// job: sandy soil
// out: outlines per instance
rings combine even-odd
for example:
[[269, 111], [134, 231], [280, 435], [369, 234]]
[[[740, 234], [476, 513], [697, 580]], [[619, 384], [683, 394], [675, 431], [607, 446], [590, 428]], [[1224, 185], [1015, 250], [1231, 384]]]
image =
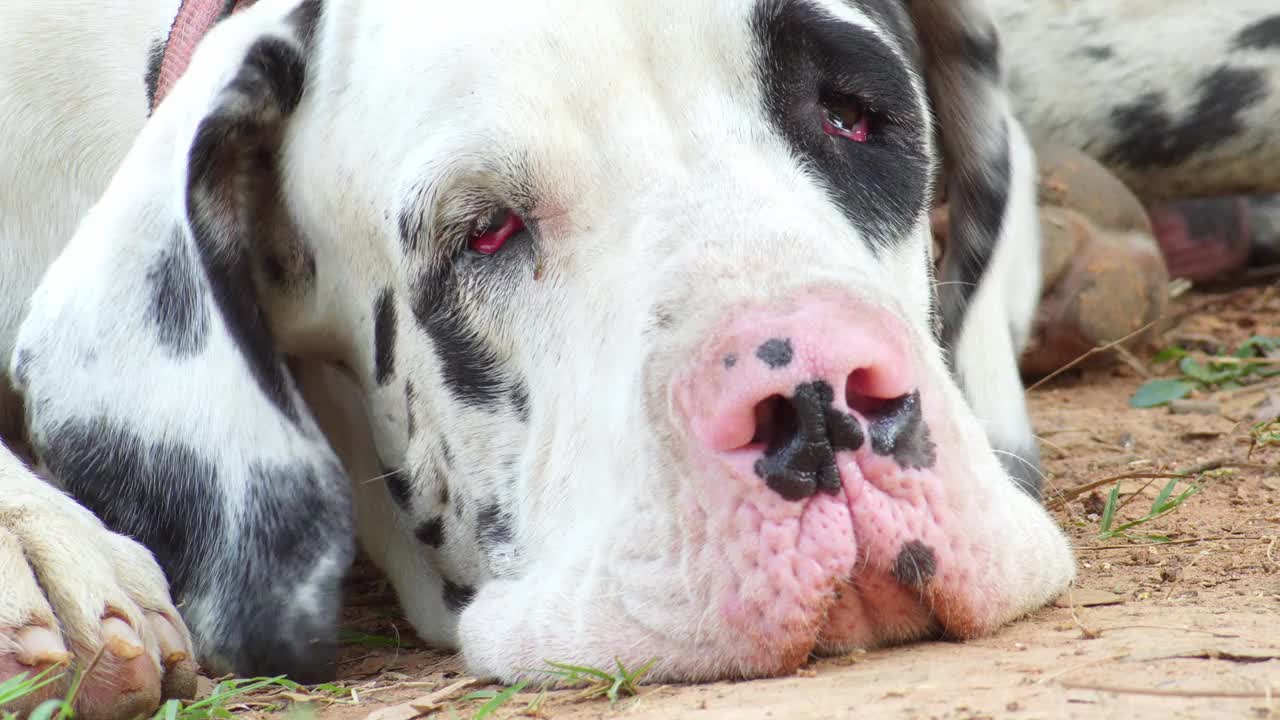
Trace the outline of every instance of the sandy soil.
[[[525, 713], [537, 693], [521, 693], [489, 717], [604, 718], [1148, 718], [1280, 718], [1280, 448], [1253, 448], [1249, 431], [1255, 406], [1273, 390], [1214, 397], [1222, 411], [1211, 414], [1172, 414], [1167, 410], [1134, 410], [1126, 402], [1148, 372], [1149, 348], [1108, 367], [1069, 371], [1030, 392], [1049, 477], [1047, 502], [1078, 548], [1079, 581], [1066, 597], [988, 639], [965, 643], [929, 643], [815, 662], [792, 677], [763, 681], [683, 687], [650, 687], [613, 705], [604, 700], [581, 700], [573, 690], [548, 693], [538, 710]], [[317, 715], [325, 720], [378, 719], [406, 720], [416, 716], [406, 703], [463, 680], [455, 659], [412, 648], [413, 639], [401, 636], [407, 648], [349, 646], [344, 653], [342, 685], [353, 690], [343, 701], [325, 705]], [[1192, 295], [1176, 304], [1181, 319], [1159, 340], [1233, 344], [1252, 334], [1280, 335], [1280, 288], [1254, 289], [1214, 296]], [[1166, 480], [1141, 476], [1217, 467], [1202, 477], [1203, 490], [1171, 514], [1134, 530], [1135, 534], [1165, 534], [1171, 542], [1099, 537], [1099, 514], [1109, 489], [1119, 481], [1123, 498], [1133, 500], [1120, 514], [1125, 520], [1142, 516]], [[353, 583], [350, 626], [387, 635], [409, 632], [376, 578]], [[484, 701], [460, 699], [475, 686], [446, 693], [436, 717], [471, 717]], [[264, 708], [285, 698], [260, 697], [250, 716], [271, 714]]]

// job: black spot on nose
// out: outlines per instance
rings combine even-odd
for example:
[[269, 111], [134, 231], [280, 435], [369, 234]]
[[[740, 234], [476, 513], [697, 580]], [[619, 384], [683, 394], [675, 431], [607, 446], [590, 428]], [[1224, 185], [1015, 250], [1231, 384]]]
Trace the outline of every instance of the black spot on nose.
[[724, 356], [723, 360], [723, 364], [726, 369], [731, 369], [737, 365], [738, 358], [736, 353], [729, 353]]
[[897, 463], [904, 468], [923, 469], [932, 467], [936, 461], [936, 447], [931, 439], [928, 427], [923, 417], [919, 394], [915, 392], [885, 402], [875, 409], [866, 411], [868, 429], [872, 450], [880, 456], [892, 456]]
[[895, 561], [891, 572], [898, 581], [906, 585], [920, 588], [929, 582], [936, 573], [936, 557], [932, 548], [919, 540], [913, 540], [904, 544]]
[[779, 369], [787, 366], [792, 362], [794, 354], [790, 340], [773, 338], [760, 345], [756, 352], [757, 357], [772, 369]]
[[837, 450], [855, 450], [863, 444], [863, 432], [856, 419], [832, 408], [833, 390], [827, 382], [817, 381], [798, 386], [792, 398], [772, 397], [757, 408], [757, 429], [755, 441], [767, 445], [764, 454], [754, 465], [755, 472], [773, 490], [787, 500], [796, 501], [810, 497], [820, 491], [835, 495], [842, 487], [835, 459]]

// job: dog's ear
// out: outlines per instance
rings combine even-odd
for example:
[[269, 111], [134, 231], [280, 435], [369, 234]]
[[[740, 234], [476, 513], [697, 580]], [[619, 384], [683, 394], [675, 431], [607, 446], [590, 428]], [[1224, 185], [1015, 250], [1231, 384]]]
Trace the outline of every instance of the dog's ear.
[[942, 162], [940, 194], [947, 202], [949, 232], [940, 270], [941, 335], [945, 345], [953, 348], [962, 330], [968, 305], [985, 279], [997, 248], [1015, 223], [1013, 215], [1025, 209], [1013, 205], [1025, 201], [1017, 184], [1028, 180], [1017, 176], [1016, 160], [1030, 161], [1030, 152], [1011, 113], [1002, 78], [999, 33], [983, 0], [905, 0], [905, 4], [917, 34]]
[[198, 48], [188, 70], [149, 120], [106, 191], [40, 284], [19, 335], [19, 353], [25, 360], [16, 381], [25, 398], [33, 446], [51, 476], [114, 530], [138, 538], [156, 554], [195, 640], [202, 664], [211, 671], [256, 675], [288, 674], [296, 680], [311, 681], [332, 676], [342, 577], [354, 553], [349, 483], [299, 393], [280, 346], [281, 331], [314, 294], [314, 258], [289, 222], [283, 154], [297, 107], [304, 102], [309, 51], [320, 17], [318, 0], [297, 3], [260, 3], [217, 26]]
[[1010, 475], [1031, 494], [1038, 494], [1041, 480], [1038, 446], [1032, 433], [1017, 362], [1029, 335], [1041, 288], [1040, 251], [1041, 236], [1036, 201], [1035, 155], [1012, 109], [1003, 79], [999, 35], [993, 18], [982, 0], [903, 0], [915, 30], [941, 157], [940, 199], [945, 200], [947, 232], [937, 278], [938, 333], [954, 373]]

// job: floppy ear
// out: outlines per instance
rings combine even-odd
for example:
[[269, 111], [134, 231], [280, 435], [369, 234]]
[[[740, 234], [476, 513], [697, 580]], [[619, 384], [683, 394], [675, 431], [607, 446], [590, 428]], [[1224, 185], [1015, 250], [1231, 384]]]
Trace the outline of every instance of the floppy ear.
[[33, 445], [50, 474], [112, 529], [139, 539], [158, 556], [207, 670], [252, 675], [286, 674], [305, 682], [332, 676], [341, 581], [353, 554], [349, 483], [297, 390], [277, 341], [282, 329], [314, 299], [314, 259], [292, 228], [285, 200], [281, 154], [292, 116], [304, 96], [307, 54], [319, 13], [318, 0], [299, 3], [260, 3], [216, 27], [198, 49], [187, 73], [148, 122], [107, 190], [43, 280], [20, 333], [19, 346], [27, 359], [17, 383], [26, 398]]
[[917, 32], [942, 160], [942, 190], [946, 198], [948, 232], [938, 274], [939, 335], [957, 378], [1006, 467], [1027, 490], [1038, 494], [1041, 477], [1038, 447], [1030, 428], [1017, 361], [1026, 343], [1041, 290], [1040, 231], [1036, 201], [1035, 159], [1032, 149], [1012, 111], [1002, 78], [998, 30], [982, 0], [905, 0], [905, 4]]

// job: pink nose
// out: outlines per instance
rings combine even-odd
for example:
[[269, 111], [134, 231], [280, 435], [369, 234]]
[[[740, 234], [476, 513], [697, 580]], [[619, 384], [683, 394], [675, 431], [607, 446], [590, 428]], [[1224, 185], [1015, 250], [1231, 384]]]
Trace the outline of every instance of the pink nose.
[[904, 467], [927, 467], [933, 464], [933, 447], [924, 424], [903, 324], [887, 312], [861, 302], [825, 295], [810, 295], [779, 309], [757, 308], [740, 313], [712, 336], [677, 392], [702, 451], [722, 456], [736, 466], [747, 460], [755, 476], [786, 500], [802, 500], [823, 491], [835, 495], [842, 489], [835, 455], [843, 451], [868, 452], [891, 458]]

